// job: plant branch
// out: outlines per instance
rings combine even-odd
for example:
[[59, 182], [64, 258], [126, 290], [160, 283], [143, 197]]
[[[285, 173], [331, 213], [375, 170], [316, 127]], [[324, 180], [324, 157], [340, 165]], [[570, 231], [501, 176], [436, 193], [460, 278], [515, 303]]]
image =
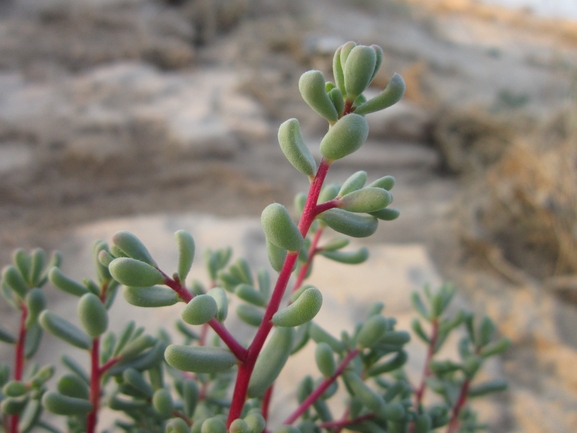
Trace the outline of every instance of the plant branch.
[[271, 401], [274, 389], [274, 384], [267, 389], [264, 396], [261, 408], [262, 416], [264, 417], [265, 421], [268, 420], [268, 417], [270, 406]]
[[[261, 324], [253, 340], [248, 349], [247, 357], [239, 367], [230, 410], [227, 422], [227, 428], [236, 419], [240, 417], [247, 393], [249, 383], [257, 358], [272, 327], [271, 317], [278, 311], [299, 253], [299, 251], [288, 253], [279, 275]], [[308, 195], [298, 227], [302, 236], [305, 238], [316, 215], [315, 211], [320, 192], [331, 163], [322, 158], [316, 174], [310, 186]]]
[[338, 199], [334, 199], [324, 203], [318, 204], [315, 208], [315, 216], [320, 214], [325, 211], [338, 207], [340, 200]]
[[364, 421], [369, 420], [375, 418], [375, 414], [371, 413], [367, 414], [361, 416], [354, 419], [345, 419], [334, 421], [326, 422], [319, 425], [320, 428], [325, 429], [336, 428], [340, 428], [360, 423]]
[[415, 407], [418, 411], [423, 399], [426, 388], [426, 379], [431, 375], [430, 364], [435, 351], [435, 347], [437, 342], [438, 336], [438, 330], [439, 326], [438, 319], [434, 318], [431, 324], [432, 325], [431, 336], [430, 335], [426, 359], [424, 364], [422, 378], [419, 387], [416, 391], [415, 396]]
[[[208, 323], [236, 357], [240, 361], [244, 361], [248, 354], [247, 349], [242, 346], [230, 333], [223, 324], [213, 317]], [[169, 277], [163, 272], [159, 270], [165, 276], [165, 284], [175, 291], [184, 302], [188, 303], [194, 296], [179, 282]]]
[[297, 291], [301, 286], [307, 275], [314, 258], [314, 256], [318, 253], [319, 249], [317, 247], [319, 241], [323, 231], [323, 227], [319, 227], [314, 236], [310, 247], [308, 251], [308, 258], [305, 264], [301, 268], [297, 277], [297, 280], [292, 290], [293, 293]]
[[[25, 344], [27, 332], [26, 327], [26, 321], [28, 314], [28, 310], [25, 303], [21, 301], [20, 306], [21, 310], [19, 330], [19, 335], [15, 351], [14, 368], [14, 380], [18, 381], [22, 380], [25, 362]], [[19, 414], [15, 414], [8, 417], [10, 421], [10, 433], [19, 433], [18, 425], [19, 421]]]
[[471, 382], [470, 379], [466, 379], [462, 384], [459, 396], [452, 410], [452, 415], [447, 428], [447, 433], [454, 433], [458, 431], [460, 422], [459, 421], [459, 416], [460, 412], [465, 405], [467, 400], [467, 396], [469, 387]]
[[100, 383], [102, 370], [99, 364], [99, 349], [100, 337], [93, 338], [93, 343], [91, 351], [91, 367], [90, 390], [90, 401], [94, 407], [87, 417], [87, 433], [94, 433], [96, 430], [100, 399]]
[[290, 425], [304, 413], [326, 390], [344, 371], [350, 362], [358, 355], [359, 349], [355, 349], [350, 352], [346, 356], [337, 367], [334, 374], [330, 377], [325, 379], [301, 404], [282, 424]]

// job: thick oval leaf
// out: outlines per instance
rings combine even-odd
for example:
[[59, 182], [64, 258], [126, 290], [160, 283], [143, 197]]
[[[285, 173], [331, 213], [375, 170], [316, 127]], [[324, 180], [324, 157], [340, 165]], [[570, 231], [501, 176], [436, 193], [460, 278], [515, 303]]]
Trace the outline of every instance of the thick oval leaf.
[[357, 114], [352, 113], [342, 117], [331, 127], [320, 143], [320, 153], [329, 160], [338, 160], [358, 150], [364, 143], [368, 136], [369, 129], [368, 124], [365, 118]]
[[338, 197], [342, 197], [347, 194], [351, 192], [356, 191], [360, 189], [365, 185], [367, 178], [367, 173], [364, 171], [358, 171], [350, 176], [342, 185], [338, 194]]
[[280, 125], [278, 133], [278, 139], [282, 152], [290, 163], [299, 171], [308, 176], [314, 176], [316, 172], [316, 163], [310, 151], [306, 145], [302, 137], [298, 120], [293, 117]]
[[55, 336], [76, 347], [87, 350], [90, 349], [92, 342], [91, 338], [81, 330], [66, 320], [49, 311], [44, 310], [39, 317], [39, 323], [43, 328]]
[[339, 201], [339, 208], [350, 212], [361, 213], [375, 212], [384, 208], [390, 204], [392, 199], [391, 195], [386, 189], [372, 187], [368, 187], [355, 191], [353, 191], [343, 196]]
[[48, 392], [43, 395], [42, 402], [43, 406], [49, 411], [57, 415], [74, 416], [82, 416], [87, 414], [92, 411], [93, 407], [89, 400], [65, 396], [54, 392]]
[[346, 264], [359, 264], [364, 262], [368, 259], [369, 255], [368, 249], [365, 246], [356, 251], [322, 251], [321, 254], [323, 256], [334, 261]]
[[43, 290], [39, 288], [32, 288], [28, 293], [25, 300], [28, 311], [25, 324], [27, 329], [31, 327], [34, 323], [35, 324], [40, 314], [46, 307], [46, 298], [45, 294]]
[[315, 360], [318, 368], [321, 373], [326, 377], [331, 377], [335, 373], [336, 369], [336, 364], [333, 349], [326, 343], [322, 342], [317, 345], [315, 352]]
[[112, 242], [117, 247], [128, 257], [147, 263], [152, 266], [156, 266], [156, 263], [151, 256], [149, 252], [142, 242], [133, 234], [126, 231], [119, 231], [113, 235]]
[[299, 80], [299, 90], [305, 102], [318, 114], [330, 122], [335, 122], [338, 118], [338, 112], [327, 94], [325, 85], [326, 81], [323, 73], [317, 70], [312, 70], [304, 73]]
[[89, 292], [89, 290], [83, 285], [67, 277], [61, 272], [59, 268], [53, 267], [50, 271], [48, 276], [53, 285], [61, 290], [65, 292], [79, 297]]
[[319, 216], [327, 225], [337, 232], [353, 237], [367, 237], [375, 233], [378, 226], [378, 221], [375, 217], [367, 215], [361, 215], [346, 211], [342, 209], [331, 209], [324, 212]]
[[84, 330], [92, 337], [96, 337], [106, 332], [108, 325], [108, 314], [106, 308], [98, 297], [91, 293], [87, 293], [80, 298], [77, 308], [77, 313]]
[[218, 347], [202, 346], [190, 346], [171, 344], [165, 349], [165, 360], [173, 367], [183, 371], [189, 371], [199, 373], [215, 373], [227, 370], [233, 367], [237, 361], [236, 357], [227, 349]]
[[111, 262], [109, 269], [112, 276], [119, 282], [127, 286], [144, 287], [153, 286], [164, 282], [164, 276], [154, 267], [140, 260], [129, 258], [117, 258]]
[[346, 60], [343, 67], [344, 77], [344, 81], [346, 92], [346, 100], [353, 101], [364, 92], [371, 82], [377, 61], [377, 56], [375, 51], [372, 47], [360, 45], [352, 49]]
[[13, 266], [6, 266], [2, 272], [2, 283], [8, 287], [22, 300], [24, 300], [28, 291], [28, 286], [19, 271]]
[[178, 266], [178, 275], [181, 282], [184, 282], [191, 268], [194, 259], [195, 251], [195, 243], [191, 234], [184, 230], [178, 230], [175, 234], [175, 238], [177, 242], [179, 251]]
[[380, 339], [386, 333], [388, 324], [387, 320], [383, 316], [377, 315], [373, 315], [367, 319], [361, 328], [356, 338], [356, 341], [359, 347], [364, 348], [369, 348]]
[[226, 293], [223, 289], [219, 287], [211, 288], [207, 293], [207, 295], [212, 297], [216, 300], [217, 308], [216, 319], [221, 322], [225, 320], [228, 314], [228, 299]]
[[123, 289], [123, 295], [126, 301], [132, 305], [148, 308], [160, 307], [173, 305], [179, 301], [180, 299], [174, 290], [167, 287], [158, 286], [146, 287], [133, 287], [125, 286]]
[[260, 353], [255, 365], [254, 371], [249, 383], [248, 391], [247, 395], [251, 398], [262, 397], [268, 389], [277, 378], [289, 357], [293, 345], [294, 331], [292, 328], [277, 328], [273, 333], [269, 341]]
[[358, 106], [355, 110], [355, 113], [363, 115], [382, 110], [395, 104], [403, 98], [406, 86], [402, 77], [398, 74], [394, 74], [385, 89], [380, 94]]
[[208, 322], [217, 315], [218, 307], [216, 301], [213, 297], [206, 294], [202, 295], [199, 295], [190, 300], [186, 307], [182, 310], [181, 317], [186, 323], [193, 325], [200, 325]]
[[274, 325], [282, 327], [294, 327], [299, 326], [313, 319], [320, 310], [323, 298], [321, 293], [316, 287], [309, 287], [303, 291], [296, 301], [273, 315], [272, 320]]
[[88, 386], [84, 380], [74, 374], [67, 374], [61, 377], [60, 377], [57, 383], [57, 388], [59, 393], [65, 396], [83, 399], [88, 400], [90, 392]]
[[278, 247], [285, 250], [292, 251], [298, 251], [302, 248], [303, 242], [303, 238], [297, 226], [293, 221], [285, 207], [278, 203], [274, 203], [267, 206], [263, 211], [261, 215], [261, 224], [268, 240]]

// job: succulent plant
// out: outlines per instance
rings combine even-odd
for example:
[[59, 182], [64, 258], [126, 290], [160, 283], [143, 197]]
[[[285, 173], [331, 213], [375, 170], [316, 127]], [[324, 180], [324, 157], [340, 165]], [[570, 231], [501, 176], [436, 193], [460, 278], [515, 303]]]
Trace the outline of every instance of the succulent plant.
[[[355, 172], [340, 185], [324, 183], [331, 165], [361, 148], [370, 132], [365, 115], [393, 106], [404, 94], [403, 78], [395, 74], [381, 93], [368, 101], [363, 95], [383, 62], [383, 51], [377, 46], [362, 46], [349, 41], [336, 51], [333, 63], [335, 83], [327, 82], [320, 71], [305, 72], [298, 83], [302, 97], [313, 110], [328, 121], [329, 129], [318, 145], [322, 158], [317, 162], [304, 141], [297, 119], [289, 119], [279, 127], [278, 140], [286, 159], [310, 181], [309, 191], [296, 196], [297, 224], [285, 206], [275, 202], [264, 208], [261, 218], [271, 269], [254, 271], [243, 257], [232, 261], [231, 249], [208, 250], [202, 255], [209, 277], [206, 287], [196, 279], [189, 288], [186, 283], [195, 255], [195, 239], [183, 229], [174, 234], [179, 257], [173, 273], [161, 269], [144, 244], [134, 235], [125, 231], [115, 233], [110, 244], [99, 240], [94, 247], [95, 280], [76, 281], [61, 273], [59, 253], [47, 258], [44, 250], [14, 251], [13, 262], [2, 271], [2, 296], [21, 316], [18, 337], [0, 327], [0, 340], [15, 347], [15, 360], [12, 372], [7, 365], [0, 366], [2, 424], [5, 432], [60, 431], [42, 419], [43, 409], [66, 418], [69, 431], [95, 433], [101, 406], [123, 413], [116, 422], [115, 431], [131, 432], [258, 433], [271, 429], [267, 424], [274, 383], [289, 358], [309, 343], [316, 345], [314, 359], [319, 371], [318, 377], [306, 376], [296, 384], [297, 404], [275, 433], [308, 433], [346, 429], [367, 433], [401, 432], [426, 433], [447, 425], [447, 432], [471, 432], [483, 428], [466, 402], [470, 399], [506, 388], [504, 381], [473, 382], [484, 360], [505, 351], [510, 342], [498, 337], [494, 323], [486, 317], [476, 322], [471, 314], [462, 311], [452, 315], [447, 312], [456, 290], [450, 285], [412, 295], [413, 306], [423, 319], [412, 322], [413, 333], [429, 347], [420, 385], [413, 386], [402, 369], [409, 356], [405, 348], [411, 337], [406, 330], [396, 330], [396, 319], [382, 315], [383, 303], [376, 301], [362, 323], [336, 337], [313, 320], [323, 305], [323, 289], [304, 284], [318, 255], [342, 264], [359, 264], [368, 259], [368, 249], [348, 250], [349, 237], [367, 237], [376, 232], [379, 222], [396, 219], [400, 212], [390, 207], [395, 180], [387, 175], [368, 183], [366, 171]], [[163, 329], [154, 337], [130, 321], [122, 330], [109, 330], [109, 309], [122, 285], [122, 294], [130, 304], [149, 309], [181, 304], [181, 320], [176, 323], [183, 340], [175, 343]], [[65, 354], [61, 360], [68, 371], [49, 390], [46, 384], [54, 372], [54, 366], [39, 367], [30, 362], [45, 330], [87, 355], [87, 370]], [[67, 294], [78, 298], [77, 312], [80, 328], [49, 310], [43, 288], [48, 281]], [[256, 329], [250, 341], [238, 341], [226, 327], [230, 297], [237, 298], [236, 316]], [[450, 333], [460, 328], [465, 330], [459, 346], [460, 360], [437, 360], [438, 352]], [[329, 403], [340, 386], [348, 395], [345, 414], [334, 414]], [[441, 403], [427, 406], [424, 399], [427, 389], [439, 395]], [[323, 235], [329, 228], [343, 235], [323, 243]], [[215, 338], [206, 338], [211, 328]]]

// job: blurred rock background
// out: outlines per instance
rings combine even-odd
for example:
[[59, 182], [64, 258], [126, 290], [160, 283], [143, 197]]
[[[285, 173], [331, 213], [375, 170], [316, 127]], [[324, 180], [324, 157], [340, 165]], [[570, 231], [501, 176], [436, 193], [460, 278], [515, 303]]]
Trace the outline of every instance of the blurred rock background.
[[[404, 296], [426, 282], [454, 281], [460, 289], [463, 304], [491, 315], [514, 344], [493, 372], [510, 380], [510, 390], [493, 401], [488, 419], [494, 432], [575, 432], [577, 414], [577, 19], [556, 18], [471, 0], [69, 0], [1, 0], [0, 13], [0, 260], [6, 264], [14, 247], [58, 248], [70, 256], [64, 270], [79, 278], [90, 272], [72, 259], [91, 242], [84, 233], [111, 236], [120, 216], [124, 228], [147, 233], [132, 217], [163, 214], [161, 240], [170, 236], [175, 215], [209, 215], [229, 223], [206, 225], [214, 232], [248, 230], [238, 216], [255, 219], [272, 200], [290, 205], [293, 195], [308, 185], [284, 160], [275, 141], [279, 123], [297, 116], [313, 150], [327, 126], [302, 102], [296, 86], [301, 73], [313, 67], [329, 74], [334, 49], [349, 40], [383, 47], [385, 64], [373, 84], [376, 93], [394, 72], [401, 72], [407, 83], [407, 96], [399, 105], [370, 116], [371, 139], [361, 150], [332, 169], [329, 180], [340, 182], [355, 170], [365, 169], [373, 179], [388, 173], [396, 177], [395, 204], [402, 212], [401, 219], [383, 226], [369, 241], [377, 257], [362, 272], [369, 275], [383, 267], [383, 257], [404, 257], [399, 271], [407, 283]], [[407, 314], [397, 292], [387, 314]], [[244, 246], [263, 241], [247, 235], [239, 243]], [[331, 284], [331, 271], [319, 266], [322, 275]], [[374, 284], [389, 285], [384, 277]], [[10, 315], [2, 309], [2, 322]]]

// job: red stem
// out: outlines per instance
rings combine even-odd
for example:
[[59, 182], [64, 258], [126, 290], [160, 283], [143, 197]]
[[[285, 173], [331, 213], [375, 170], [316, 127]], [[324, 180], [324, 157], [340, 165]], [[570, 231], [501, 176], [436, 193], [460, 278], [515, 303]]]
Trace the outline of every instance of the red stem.
[[[213, 317], [208, 323], [236, 357], [240, 361], [244, 361], [248, 355], [248, 351], [233, 337], [223, 324]], [[187, 303], [194, 297], [188, 290], [177, 281], [174, 280], [159, 270], [165, 276], [165, 284], [174, 290], [179, 296], [182, 299]]]
[[459, 396], [453, 408], [452, 416], [447, 429], [447, 433], [453, 433], [457, 432], [460, 424], [459, 420], [459, 416], [461, 409], [465, 406], [467, 399], [468, 390], [471, 382], [468, 378], [462, 384]]
[[14, 380], [21, 381], [22, 379], [25, 361], [25, 344], [26, 336], [27, 332], [25, 324], [28, 315], [28, 311], [26, 306], [23, 302], [20, 306], [21, 306], [20, 326], [19, 333], [19, 337], [16, 348], [14, 368]]
[[109, 369], [117, 363], [121, 361], [123, 359], [120, 357], [115, 357], [110, 359], [104, 364], [99, 368], [99, 375], [102, 377], [106, 372]]
[[265, 421], [268, 420], [268, 416], [272, 397], [274, 388], [274, 384], [267, 389], [267, 390], [264, 395], [261, 410], [263, 418], [264, 416]]
[[[278, 310], [298, 256], [298, 252], [290, 252], [287, 256], [280, 272], [269, 303], [266, 309], [263, 320], [253, 340], [248, 349], [248, 353], [244, 362], [240, 364], [227, 423], [227, 428], [236, 419], [240, 417], [247, 393], [249, 381], [259, 354], [272, 327], [271, 318]], [[318, 197], [330, 166], [329, 162], [323, 159], [311, 184], [303, 212], [298, 227], [303, 237], [306, 237], [312, 223], [317, 215], [316, 209]]]
[[314, 258], [318, 251], [317, 246], [323, 231], [323, 228], [319, 228], [316, 232], [311, 243], [311, 245], [308, 251], [308, 257], [307, 261], [301, 268], [297, 277], [297, 280], [291, 292], [296, 292], [301, 286], [306, 276]]
[[361, 422], [375, 418], [375, 414], [370, 413], [351, 420], [347, 419], [322, 423], [318, 426], [323, 429], [337, 428], [341, 428], [350, 425], [361, 423]]
[[90, 391], [90, 401], [93, 406], [93, 410], [87, 415], [87, 433], [93, 433], [96, 431], [96, 427], [100, 400], [100, 383], [102, 370], [99, 364], [99, 347], [100, 337], [94, 338], [91, 353], [91, 368]]
[[324, 380], [301, 404], [282, 424], [290, 425], [300, 417], [327, 389], [344, 371], [348, 365], [358, 354], [360, 350], [356, 349], [347, 354], [347, 355], [339, 365], [332, 376]]
[[[18, 381], [22, 380], [25, 362], [25, 343], [27, 332], [25, 324], [28, 315], [28, 311], [26, 306], [23, 302], [19, 305], [21, 309], [19, 335], [15, 351], [14, 370], [14, 380]], [[19, 414], [16, 414], [9, 417], [10, 421], [10, 433], [18, 433]]]
[[426, 388], [426, 379], [431, 375], [430, 364], [435, 351], [435, 348], [438, 336], [438, 319], [432, 319], [432, 327], [430, 339], [426, 358], [424, 366], [423, 371], [421, 382], [419, 387], [416, 392], [416, 399], [415, 406], [418, 411], [422, 402]]

